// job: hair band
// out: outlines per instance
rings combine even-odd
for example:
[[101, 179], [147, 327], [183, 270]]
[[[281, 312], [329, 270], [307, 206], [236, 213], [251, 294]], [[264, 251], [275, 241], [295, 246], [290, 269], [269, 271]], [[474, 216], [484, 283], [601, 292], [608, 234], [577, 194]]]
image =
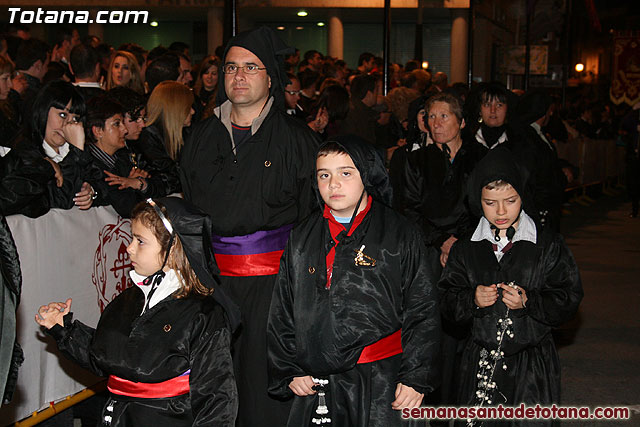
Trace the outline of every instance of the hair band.
[[169, 220], [163, 213], [159, 207], [153, 200], [152, 198], [148, 198], [146, 201], [149, 205], [153, 207], [153, 208], [160, 218], [168, 232], [172, 235], [174, 234], [173, 228], [170, 221]]

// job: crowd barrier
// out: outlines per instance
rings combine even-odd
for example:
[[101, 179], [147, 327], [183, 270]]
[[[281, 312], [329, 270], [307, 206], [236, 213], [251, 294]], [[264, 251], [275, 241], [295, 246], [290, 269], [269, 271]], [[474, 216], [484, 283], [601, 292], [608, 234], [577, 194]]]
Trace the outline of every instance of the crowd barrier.
[[[111, 207], [99, 207], [84, 211], [75, 208], [71, 210], [54, 209], [42, 217], [34, 219], [19, 215], [9, 216], [7, 220], [18, 249], [23, 279], [21, 299], [17, 315], [17, 338], [24, 351], [25, 360], [19, 372], [17, 388], [11, 403], [0, 408], [0, 425], [4, 426], [27, 417], [45, 408], [54, 413], [78, 400], [78, 396], [73, 395], [86, 389], [96, 390], [103, 380], [72, 363], [59, 354], [54, 341], [43, 333], [34, 320], [38, 307], [52, 301], [64, 301], [71, 296], [74, 318], [95, 327], [101, 312], [108, 302], [127, 286], [127, 271], [131, 268], [126, 248], [131, 240], [130, 221], [120, 218]], [[33, 425], [30, 417], [19, 425]], [[56, 402], [63, 401], [63, 405], [53, 406]], [[84, 391], [83, 396], [91, 393]]]
[[625, 151], [624, 147], [618, 146], [615, 140], [597, 140], [582, 137], [570, 139], [567, 143], [560, 143], [556, 144], [559, 158], [566, 160], [580, 169], [577, 177], [566, 187], [569, 191], [599, 184], [607, 184], [617, 178], [622, 176], [625, 168]]

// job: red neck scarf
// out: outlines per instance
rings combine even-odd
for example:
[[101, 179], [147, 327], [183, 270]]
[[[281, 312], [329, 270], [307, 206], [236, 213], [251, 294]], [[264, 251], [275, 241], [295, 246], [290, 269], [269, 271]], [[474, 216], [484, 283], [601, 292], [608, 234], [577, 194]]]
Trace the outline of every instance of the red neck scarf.
[[[339, 244], [338, 237], [341, 232], [346, 231], [346, 229], [343, 224], [339, 223], [332, 214], [330, 208], [325, 204], [323, 215], [328, 221], [329, 228], [332, 239], [335, 243], [329, 251], [326, 257], [327, 277], [326, 288], [329, 289], [331, 285], [332, 274], [333, 270], [333, 265], [335, 258], [336, 247]], [[347, 233], [347, 236], [351, 236], [359, 225], [360, 225], [372, 206], [372, 197], [368, 195], [367, 204], [364, 210], [357, 214], [350, 229]]]

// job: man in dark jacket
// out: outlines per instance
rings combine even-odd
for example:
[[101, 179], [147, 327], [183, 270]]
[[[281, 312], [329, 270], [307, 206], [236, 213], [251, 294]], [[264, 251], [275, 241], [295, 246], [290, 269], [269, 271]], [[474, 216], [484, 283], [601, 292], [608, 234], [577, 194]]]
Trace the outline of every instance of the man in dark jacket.
[[180, 162], [182, 186], [185, 197], [212, 217], [214, 250], [221, 273], [222, 284], [240, 308], [243, 322], [240, 333], [232, 345], [239, 396], [238, 426], [285, 425], [290, 404], [271, 399], [267, 393], [266, 327], [272, 292], [282, 253], [292, 226], [309, 214], [314, 205], [312, 183], [317, 139], [308, 127], [284, 112], [284, 88], [288, 82], [284, 68], [284, 55], [292, 51], [269, 28], [263, 27], [237, 35], [228, 43], [223, 60], [224, 83], [218, 93], [217, 107], [213, 116], [195, 125], [183, 148]]
[[555, 232], [559, 230], [563, 194], [567, 181], [558, 161], [557, 151], [555, 145], [547, 135], [541, 129], [546, 126], [550, 118], [552, 99], [547, 93], [538, 89], [534, 89], [522, 96], [518, 104], [518, 118], [521, 124], [523, 136], [530, 149], [534, 154], [532, 173], [529, 185], [533, 187], [535, 210], [534, 215], [544, 227], [551, 227]]

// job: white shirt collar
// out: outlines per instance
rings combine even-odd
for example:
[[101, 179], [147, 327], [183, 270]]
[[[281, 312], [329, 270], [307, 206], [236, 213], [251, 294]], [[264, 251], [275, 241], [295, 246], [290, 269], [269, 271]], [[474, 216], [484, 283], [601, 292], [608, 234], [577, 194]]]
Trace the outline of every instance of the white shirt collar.
[[507, 140], [507, 135], [506, 131], [504, 131], [495, 144], [491, 147], [489, 147], [482, 133], [482, 128], [479, 128], [475, 136], [476, 140], [481, 144], [487, 148], [491, 149], [496, 147], [501, 144]]
[[[166, 272], [165, 276], [153, 294], [149, 303], [149, 308], [151, 308], [182, 287], [182, 280], [176, 271], [171, 269]], [[146, 307], [148, 296], [151, 290], [151, 285], [143, 285], [143, 282], [147, 277], [137, 274], [132, 268], [129, 273], [131, 280], [143, 291], [145, 298], [145, 302], [144, 306]]]
[[1, 146], [0, 147], [0, 157], [4, 157], [11, 149], [12, 148]]
[[[523, 210], [520, 215], [520, 219], [515, 233], [511, 241], [514, 243], [518, 241], [528, 241], [535, 244], [537, 241], [537, 230], [534, 222]], [[495, 236], [490, 223], [485, 217], [482, 217], [471, 238], [471, 241], [478, 241], [487, 240], [492, 244], [496, 243]], [[506, 245], [506, 239], [502, 239], [502, 240]]]
[[534, 122], [529, 125], [537, 132], [537, 133], [542, 139], [549, 147], [549, 148], [553, 150], [551, 143], [546, 137], [542, 131], [541, 127], [538, 123]]
[[70, 148], [69, 147], [69, 143], [65, 142], [62, 146], [59, 147], [59, 153], [56, 152], [47, 142], [43, 140], [42, 146], [43, 146], [46, 156], [55, 162], [60, 163], [64, 159], [69, 152]]
[[99, 82], [74, 82], [73, 85], [79, 87], [86, 87], [103, 89]]

